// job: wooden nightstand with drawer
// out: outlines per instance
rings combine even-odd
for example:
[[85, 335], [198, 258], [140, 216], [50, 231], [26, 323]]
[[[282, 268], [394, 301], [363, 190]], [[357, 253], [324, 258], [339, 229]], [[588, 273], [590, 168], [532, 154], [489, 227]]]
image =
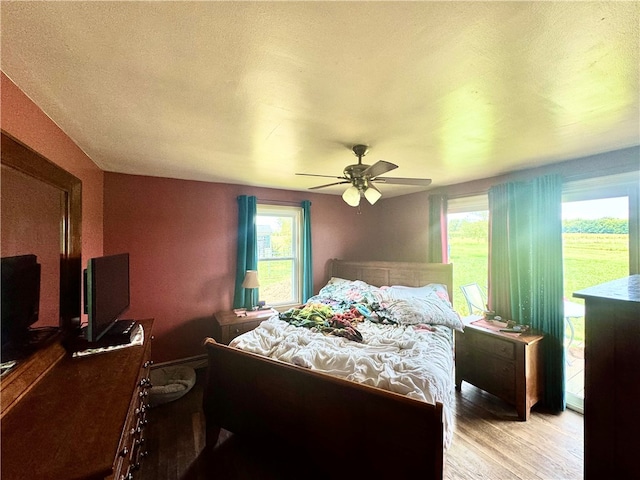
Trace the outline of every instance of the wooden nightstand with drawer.
[[529, 419], [530, 409], [542, 398], [543, 386], [542, 342], [544, 336], [536, 333], [523, 333], [518, 335], [497, 331], [473, 324], [482, 317], [468, 317], [464, 320], [465, 326], [464, 333], [455, 332], [456, 366], [456, 387], [459, 391], [463, 380], [498, 397], [515, 406], [520, 420]]
[[223, 311], [219, 311], [214, 314], [215, 328], [214, 338], [221, 343], [227, 344], [236, 337], [257, 327], [262, 321], [266, 320], [278, 312], [273, 309], [267, 309], [260, 311], [254, 311], [248, 312], [246, 316], [238, 316], [233, 310]]

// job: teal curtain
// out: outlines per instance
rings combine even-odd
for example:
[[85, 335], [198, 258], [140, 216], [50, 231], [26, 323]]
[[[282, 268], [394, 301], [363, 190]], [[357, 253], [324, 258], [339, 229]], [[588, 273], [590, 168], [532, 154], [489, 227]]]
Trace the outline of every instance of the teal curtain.
[[448, 263], [447, 226], [447, 197], [444, 195], [429, 195], [429, 224], [427, 261], [434, 263]]
[[312, 249], [311, 222], [310, 212], [311, 202], [307, 200], [301, 202], [301, 206], [303, 211], [302, 240], [302, 269], [303, 273], [302, 284], [302, 303], [306, 302], [313, 294], [313, 272]]
[[505, 183], [491, 188], [488, 193], [489, 207], [489, 272], [488, 306], [490, 310], [500, 312], [501, 316], [511, 313], [509, 253], [508, 247], [508, 226], [509, 222], [508, 213], [508, 187]]
[[566, 406], [566, 399], [564, 387], [565, 367], [564, 335], [563, 266], [562, 243], [562, 183], [560, 177], [556, 175], [537, 178], [533, 181], [532, 236], [532, 255], [535, 260], [532, 266], [533, 291], [537, 294], [531, 299], [531, 324], [533, 328], [543, 331], [546, 335], [545, 344], [545, 376], [546, 380], [545, 403], [555, 410], [562, 411]]
[[238, 205], [238, 223], [237, 252], [236, 275], [233, 308], [252, 308], [252, 295], [253, 293], [242, 287], [242, 283], [247, 270], [257, 270], [258, 263], [256, 217], [257, 213], [257, 200], [255, 196], [250, 196], [242, 195], [237, 197]]
[[512, 319], [522, 324], [527, 324], [545, 334], [544, 349], [545, 392], [544, 403], [553, 410], [560, 411], [566, 407], [564, 384], [564, 333], [561, 198], [562, 183], [558, 175], [540, 177], [528, 182], [517, 182], [498, 185], [489, 190], [490, 224], [490, 287], [489, 291], [490, 307], [503, 317]]

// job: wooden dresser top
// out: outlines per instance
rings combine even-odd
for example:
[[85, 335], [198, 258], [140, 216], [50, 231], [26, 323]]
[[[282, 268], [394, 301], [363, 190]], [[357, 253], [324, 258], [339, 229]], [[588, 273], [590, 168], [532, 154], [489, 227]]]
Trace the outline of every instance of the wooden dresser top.
[[133, 394], [137, 387], [140, 370], [146, 351], [149, 347], [153, 319], [139, 321], [144, 327], [145, 345], [134, 346], [74, 359], [69, 352], [30, 389], [4, 417], [1, 426], [1, 477], [5, 480], [27, 478], [51, 479], [74, 478], [103, 478], [110, 473]]

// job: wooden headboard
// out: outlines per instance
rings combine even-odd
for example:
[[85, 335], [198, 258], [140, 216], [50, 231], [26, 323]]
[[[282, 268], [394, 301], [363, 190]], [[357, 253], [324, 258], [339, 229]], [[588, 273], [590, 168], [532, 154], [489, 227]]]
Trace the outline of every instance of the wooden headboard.
[[417, 287], [433, 283], [445, 284], [452, 302], [453, 296], [453, 264], [401, 262], [373, 261], [349, 261], [334, 259], [331, 263], [330, 272], [331, 276], [352, 280], [361, 280], [371, 285], [377, 286], [390, 285], [401, 285]]

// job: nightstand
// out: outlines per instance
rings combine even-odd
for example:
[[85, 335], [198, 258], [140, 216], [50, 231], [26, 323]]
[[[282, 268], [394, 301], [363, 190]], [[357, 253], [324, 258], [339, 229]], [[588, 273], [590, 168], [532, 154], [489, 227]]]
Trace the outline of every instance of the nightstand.
[[246, 316], [237, 316], [233, 310], [221, 311], [214, 313], [214, 319], [215, 325], [214, 338], [221, 343], [227, 344], [236, 337], [257, 327], [262, 321], [266, 320], [278, 312], [273, 309], [268, 309], [259, 311], [249, 311]]
[[464, 318], [465, 327], [463, 333], [455, 331], [456, 370], [455, 381], [456, 389], [460, 390], [463, 380], [498, 397], [515, 406], [520, 420], [528, 420], [531, 408], [542, 398], [543, 384], [542, 341], [545, 336], [535, 333], [512, 334], [478, 326], [473, 323], [483, 318], [476, 316]]

